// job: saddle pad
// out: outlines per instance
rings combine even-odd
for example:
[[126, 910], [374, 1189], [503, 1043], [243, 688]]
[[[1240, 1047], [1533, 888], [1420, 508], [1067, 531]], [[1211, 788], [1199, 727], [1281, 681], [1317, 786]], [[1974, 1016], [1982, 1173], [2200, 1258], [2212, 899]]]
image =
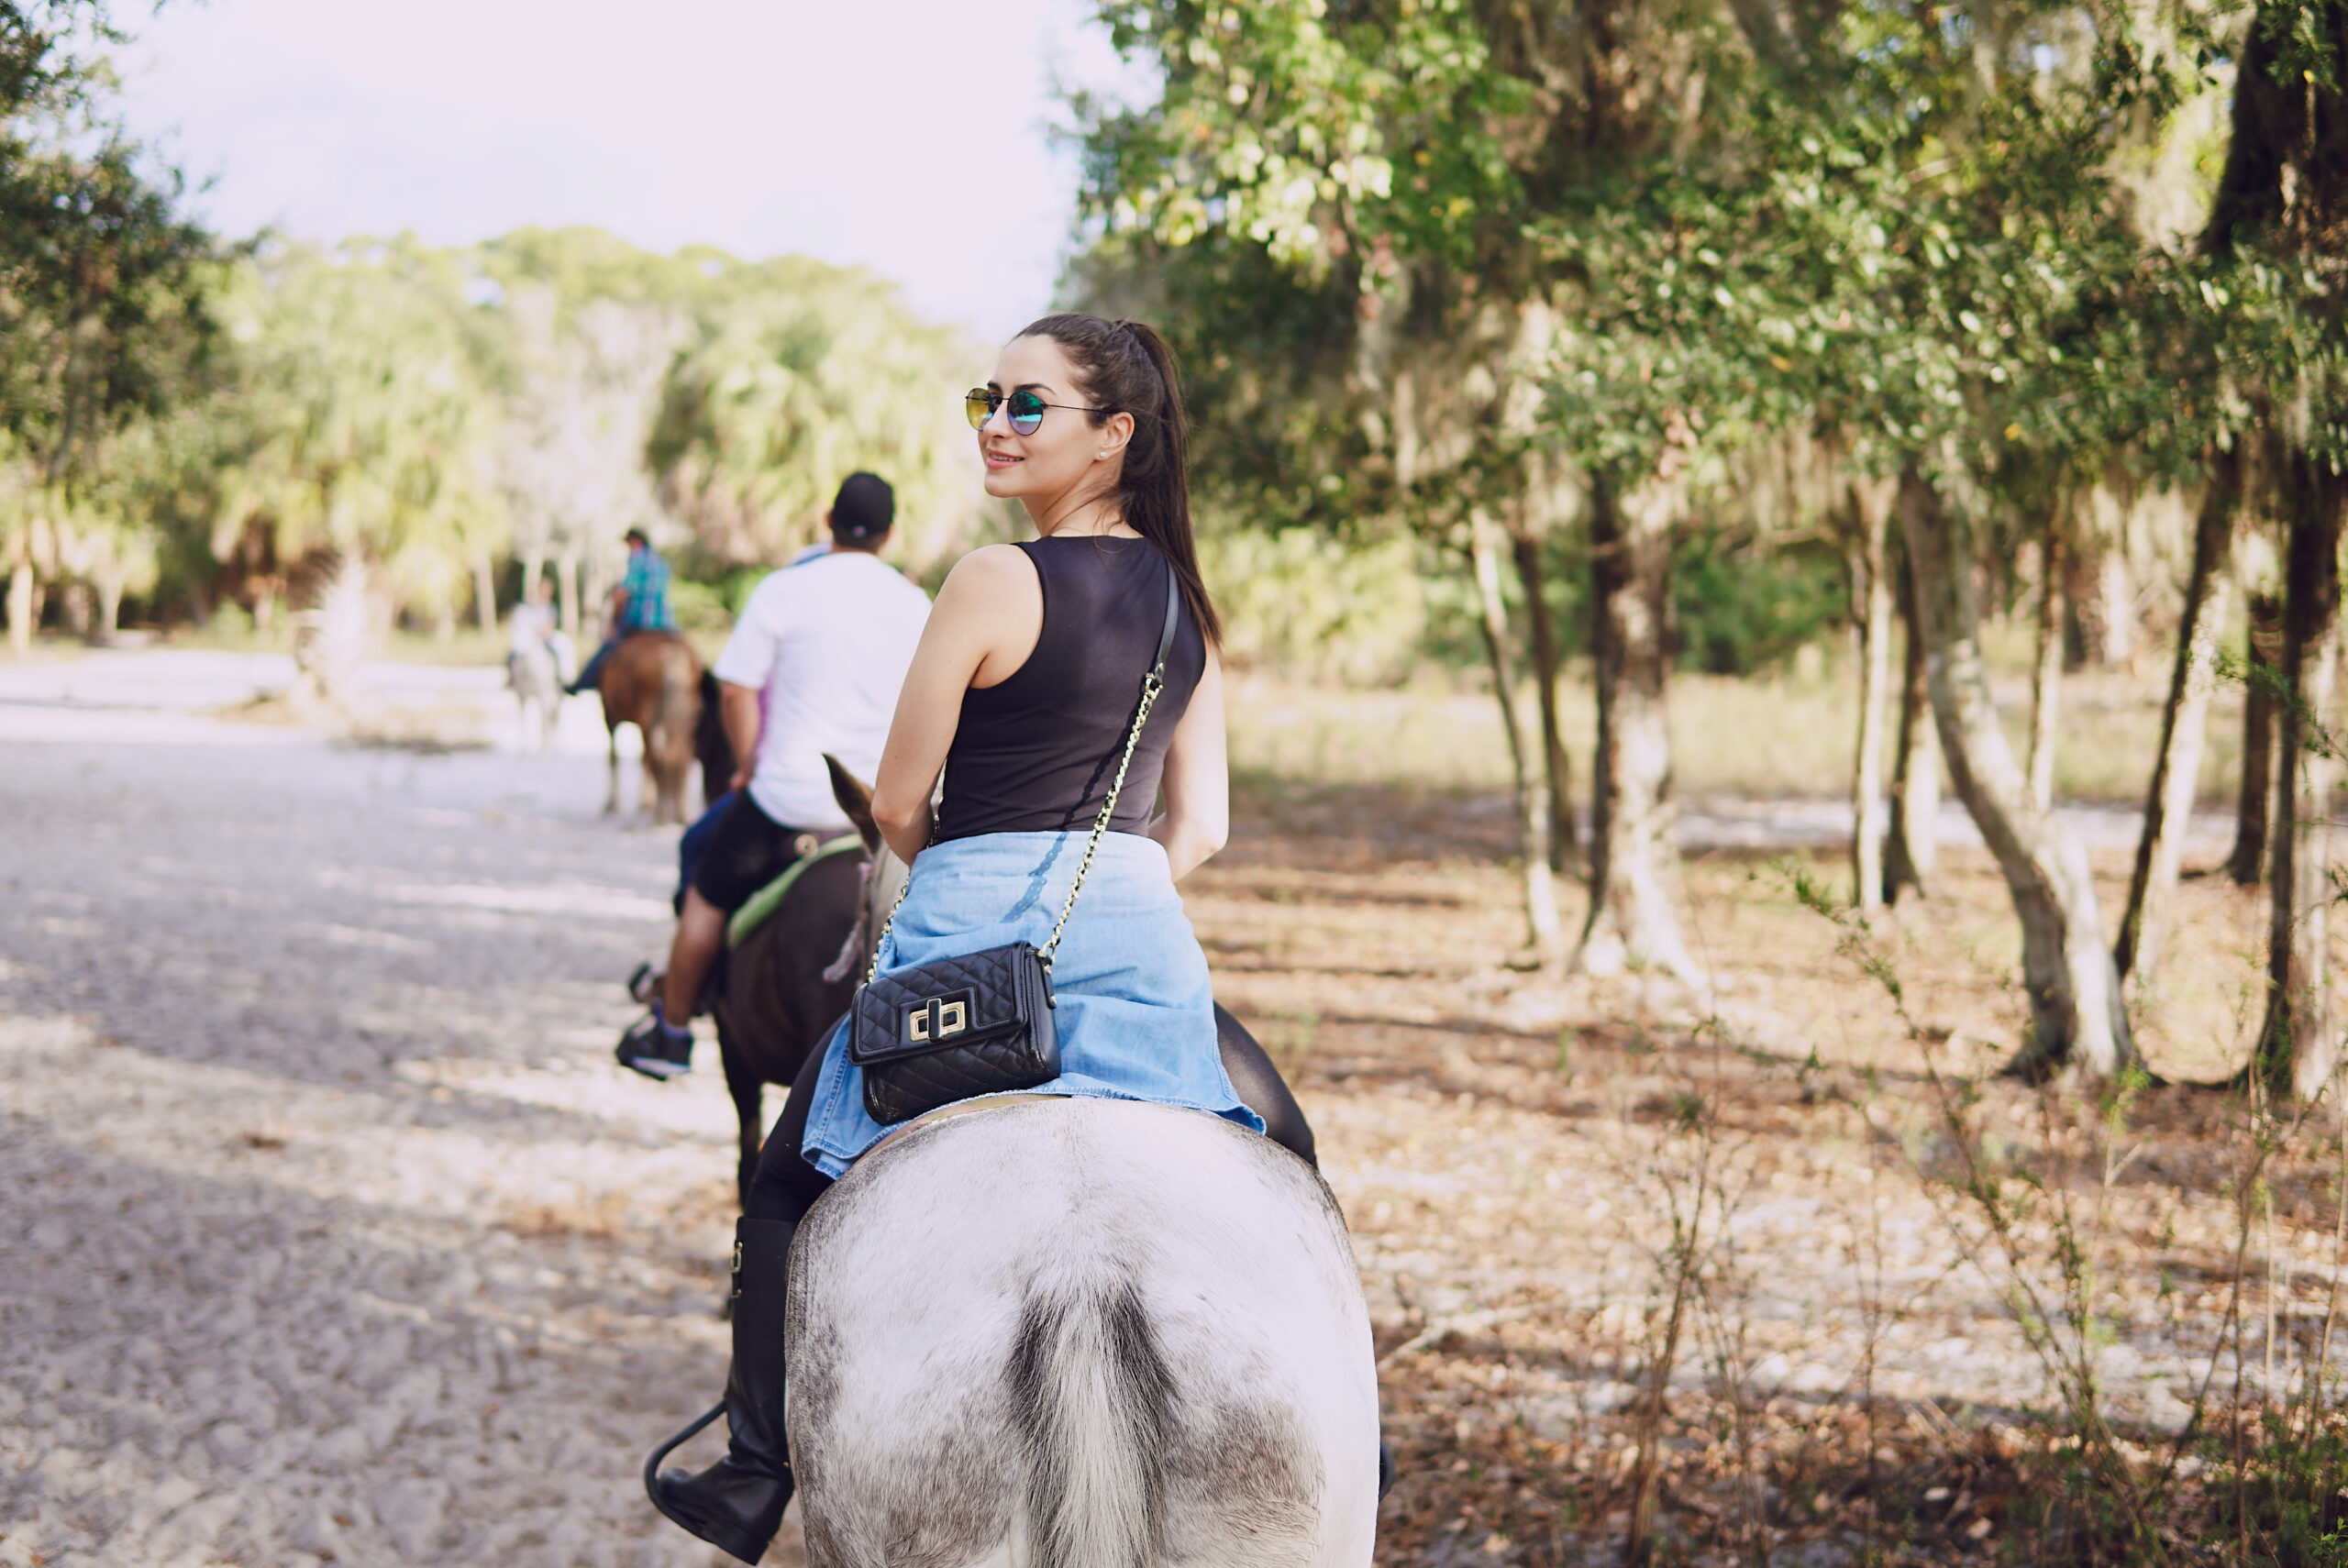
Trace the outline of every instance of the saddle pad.
[[751, 897], [730, 918], [725, 934], [728, 951], [737, 948], [774, 913], [801, 876], [813, 865], [837, 855], [864, 849], [859, 835], [850, 833], [823, 843], [811, 854], [800, 858]]

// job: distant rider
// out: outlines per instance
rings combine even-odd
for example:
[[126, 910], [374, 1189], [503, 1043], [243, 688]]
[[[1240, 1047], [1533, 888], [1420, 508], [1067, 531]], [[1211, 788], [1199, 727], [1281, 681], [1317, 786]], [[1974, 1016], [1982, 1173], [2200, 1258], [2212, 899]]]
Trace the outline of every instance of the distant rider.
[[630, 527], [624, 536], [629, 550], [625, 576], [610, 595], [610, 635], [568, 690], [575, 695], [597, 689], [603, 666], [628, 636], [643, 631], [675, 632], [677, 627], [670, 602], [670, 569], [663, 558], [651, 548], [648, 535], [639, 527]]
[[509, 618], [509, 645], [506, 660], [511, 684], [515, 665], [543, 651], [553, 662], [559, 682], [568, 685], [575, 662], [575, 649], [569, 636], [559, 630], [556, 611], [551, 600], [552, 583], [541, 575], [528, 585], [523, 602], [515, 605]]
[[929, 612], [927, 595], [878, 558], [893, 525], [893, 492], [885, 480], [860, 471], [843, 481], [829, 514], [832, 547], [770, 575], [756, 588], [715, 666], [725, 726], [738, 765], [731, 804], [714, 824], [684, 897], [660, 999], [622, 1038], [616, 1054], [623, 1064], [651, 1077], [669, 1078], [690, 1070], [691, 1017], [732, 914], [815, 843], [851, 827], [833, 794], [823, 755], [829, 752], [862, 778], [875, 776], [896, 701]]

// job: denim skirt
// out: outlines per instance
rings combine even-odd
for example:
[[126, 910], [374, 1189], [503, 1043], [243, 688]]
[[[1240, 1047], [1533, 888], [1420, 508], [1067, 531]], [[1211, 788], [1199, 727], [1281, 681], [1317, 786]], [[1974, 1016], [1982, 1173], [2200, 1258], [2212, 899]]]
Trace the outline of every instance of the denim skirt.
[[[1241, 1102], [1220, 1060], [1207, 963], [1175, 889], [1162, 846], [1136, 834], [1109, 833], [1104, 837], [1054, 957], [1052, 975], [1062, 1075], [1026, 1093], [1131, 1099], [1200, 1110], [1262, 1132], [1262, 1119]], [[882, 973], [1023, 941], [1041, 946], [1057, 920], [1089, 835], [1076, 833], [1000, 833], [948, 841], [925, 849], [914, 862], [908, 892], [881, 950]], [[847, 1061], [845, 1019], [828, 1040], [801, 1149], [806, 1160], [836, 1178], [892, 1129], [872, 1120], [864, 1107], [862, 1072]]]

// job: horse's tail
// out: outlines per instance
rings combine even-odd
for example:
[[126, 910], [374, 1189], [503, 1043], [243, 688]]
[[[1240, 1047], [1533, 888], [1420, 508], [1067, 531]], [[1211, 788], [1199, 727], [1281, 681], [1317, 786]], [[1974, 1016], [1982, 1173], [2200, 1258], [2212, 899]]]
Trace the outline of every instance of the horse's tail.
[[1014, 1418], [1026, 1451], [1028, 1561], [1037, 1568], [1143, 1568], [1157, 1560], [1174, 1384], [1138, 1290], [1127, 1280], [1086, 1282], [1063, 1294], [1031, 1297], [1023, 1309], [1012, 1365]]
[[665, 651], [660, 662], [660, 689], [652, 711], [661, 753], [680, 759], [688, 755], [693, 726], [686, 722], [688, 713], [698, 715], [697, 662], [689, 650], [681, 644]]

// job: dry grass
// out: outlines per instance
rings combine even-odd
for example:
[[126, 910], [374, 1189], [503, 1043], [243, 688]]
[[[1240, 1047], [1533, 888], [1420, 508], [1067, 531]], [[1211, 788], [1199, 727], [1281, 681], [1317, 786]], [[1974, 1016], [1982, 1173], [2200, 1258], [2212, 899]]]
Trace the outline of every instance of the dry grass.
[[[2062, 1398], [2011, 1304], [2023, 1285], [2059, 1298], [2066, 1235], [2096, 1280], [2088, 1336], [2121, 1468], [2151, 1486], [2213, 1364], [2220, 1370], [2210, 1419], [2223, 1448], [2239, 1355], [2245, 1409], [2308, 1386], [2340, 1275], [2337, 1136], [2317, 1125], [2252, 1169], [2237, 1099], [2187, 1086], [2149, 1089], [2129, 1113], [2130, 1161], [2105, 1181], [2095, 1102], [1987, 1076], [2017, 1046], [2024, 1011], [2011, 980], [2020, 938], [1987, 857], [1955, 853], [1935, 899], [1902, 906], [1882, 927], [1924, 1032], [1911, 1039], [1886, 998], [1835, 953], [1835, 933], [1767, 863], [1716, 855], [1686, 867], [1691, 933], [1714, 968], [1716, 996], [1545, 977], [1507, 966], [1520, 941], [1505, 801], [1473, 794], [1260, 782], [1242, 794], [1233, 847], [1185, 888], [1225, 999], [1299, 1080], [1371, 1291], [1390, 1434], [1405, 1474], [1384, 1510], [1379, 1561], [1395, 1563], [1618, 1562], [1643, 1478], [1657, 1504], [1656, 1561], [1794, 1562], [2123, 1559], [2109, 1498], [2063, 1441]], [[2246, 1051], [2243, 965], [2258, 951], [2259, 901], [2216, 877], [2187, 882], [2173, 972], [2145, 1039], [2156, 1070], [2181, 1079], [2222, 1077]], [[1977, 1148], [2042, 1185], [2009, 1252], [1949, 1184], [1950, 1145], [1925, 1068], [1978, 1077]], [[2233, 1496], [2223, 1453], [2188, 1440], [2163, 1518], [2214, 1529]], [[2243, 1270], [2243, 1190], [2265, 1201]], [[1684, 1319], [1674, 1354], [1659, 1353], [1675, 1294]], [[2177, 1561], [2216, 1560], [2214, 1547], [2178, 1537]], [[2111, 908], [2121, 866], [2098, 867]], [[2339, 1409], [2336, 1366], [2315, 1380]]]
[[[1488, 688], [1471, 680], [1427, 680], [1397, 689], [1341, 690], [1250, 672], [1233, 682], [1230, 701], [1233, 759], [1243, 773], [1291, 781], [1334, 781], [1426, 790], [1495, 790], [1508, 786], [1509, 764], [1503, 730]], [[1670, 697], [1677, 786], [1685, 798], [1841, 798], [1847, 793], [1856, 712], [1855, 685], [1843, 661], [1827, 663], [1813, 678], [1789, 674], [1749, 679], [1694, 675], [1676, 677]], [[2088, 673], [2066, 679], [2061, 695], [2057, 792], [2063, 801], [2140, 806], [2157, 738], [2164, 685], [2156, 679]], [[2201, 798], [2211, 805], [2229, 801], [2239, 757], [2241, 705], [2238, 693], [2226, 691], [2213, 707], [2200, 778]], [[1561, 721], [1575, 766], [1585, 769], [1594, 739], [1596, 701], [1584, 673], [1575, 671], [1560, 683]], [[2026, 679], [2017, 673], [2001, 679], [1996, 690], [2007, 731], [2019, 757], [2026, 747], [2030, 701]]]

